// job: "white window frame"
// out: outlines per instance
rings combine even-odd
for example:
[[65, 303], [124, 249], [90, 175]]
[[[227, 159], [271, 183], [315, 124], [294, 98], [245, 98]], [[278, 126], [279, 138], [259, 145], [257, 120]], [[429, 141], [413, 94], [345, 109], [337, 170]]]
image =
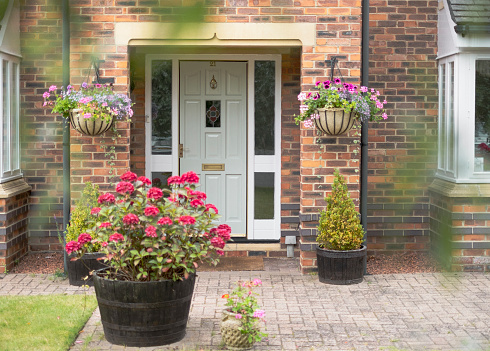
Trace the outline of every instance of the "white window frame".
[[[449, 56], [440, 59], [438, 64], [440, 74], [441, 70], [441, 65], [446, 65], [446, 87], [449, 92], [449, 79], [448, 68], [450, 62], [454, 62], [454, 108], [453, 123], [454, 127], [452, 130], [454, 134], [454, 170], [452, 171], [447, 168], [447, 151], [441, 150], [442, 136], [441, 130], [445, 129], [446, 133], [451, 130], [446, 117], [446, 124], [442, 125], [443, 121], [441, 119], [442, 106], [441, 101], [442, 96], [441, 91], [442, 76], [439, 74], [439, 121], [438, 162], [437, 177], [456, 183], [490, 183], [490, 171], [482, 172], [475, 172], [475, 88], [476, 60], [490, 60], [490, 54], [478, 53], [460, 53]], [[446, 93], [446, 116], [448, 116], [449, 103], [449, 94]]]
[[[280, 240], [281, 230], [280, 226], [281, 220], [280, 198], [281, 194], [281, 55], [275, 54], [253, 55], [248, 54], [240, 55], [227, 54], [219, 55], [180, 55], [170, 54], [166, 55], [148, 54], [145, 60], [145, 106], [146, 124], [145, 142], [146, 176], [151, 179], [151, 172], [171, 172], [173, 176], [179, 174], [179, 160], [178, 156], [179, 136], [179, 61], [184, 60], [235, 61], [247, 62], [248, 69], [247, 74], [247, 94], [248, 98], [247, 109], [247, 240]], [[151, 148], [151, 69], [153, 60], [172, 60], [172, 155], [152, 155]], [[254, 73], [255, 61], [275, 61], [275, 122], [275, 154], [270, 156], [255, 156], [255, 125], [254, 120], [255, 116], [254, 95]], [[254, 220], [254, 185], [255, 172], [274, 172], [274, 218], [269, 220]], [[158, 169], [154, 166], [158, 164]]]
[[[20, 135], [19, 131], [20, 127], [20, 58], [0, 52], [0, 146], [0, 183], [7, 182], [22, 177], [20, 166]], [[7, 75], [5, 78], [3, 69], [5, 62], [7, 65]], [[16, 90], [12, 92], [12, 85], [14, 82], [11, 78], [13, 74]], [[8, 154], [9, 159], [6, 161], [3, 157]], [[9, 130], [6, 136], [4, 134], [5, 129]], [[6, 84], [6, 93], [4, 90], [4, 81]]]

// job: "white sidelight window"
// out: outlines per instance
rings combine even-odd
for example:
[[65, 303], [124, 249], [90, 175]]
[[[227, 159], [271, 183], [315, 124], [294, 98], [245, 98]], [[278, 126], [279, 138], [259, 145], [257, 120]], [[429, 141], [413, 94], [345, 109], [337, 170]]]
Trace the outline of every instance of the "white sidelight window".
[[19, 118], [20, 104], [19, 75], [20, 77], [19, 66], [20, 60], [16, 57], [2, 53], [0, 53], [0, 64], [1, 68], [0, 73], [0, 106], [3, 106], [0, 110], [0, 138], [0, 183], [8, 181], [21, 176], [20, 163]]

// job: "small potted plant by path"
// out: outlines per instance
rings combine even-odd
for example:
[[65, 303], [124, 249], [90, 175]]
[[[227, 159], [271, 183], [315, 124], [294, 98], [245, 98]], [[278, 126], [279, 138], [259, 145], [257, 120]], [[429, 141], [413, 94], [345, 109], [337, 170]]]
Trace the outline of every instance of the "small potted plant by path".
[[300, 114], [295, 117], [296, 123], [303, 122], [305, 127], [310, 128], [314, 126], [320, 131], [328, 135], [340, 135], [346, 133], [351, 130], [357, 120], [361, 122], [387, 120], [387, 115], [384, 109], [384, 105], [388, 102], [379, 100], [380, 92], [363, 86], [359, 88], [355, 85], [346, 83], [342, 84], [340, 78], [336, 78], [332, 81], [316, 82], [315, 86], [316, 90], [308, 92], [303, 92], [298, 95], [298, 99], [301, 103], [300, 108]]
[[98, 207], [91, 209], [97, 215], [89, 224], [83, 246], [75, 241], [67, 243], [67, 247], [81, 257], [90, 245], [100, 245], [100, 252], [104, 253], [108, 268], [94, 272], [94, 286], [106, 339], [113, 344], [140, 347], [165, 345], [184, 339], [196, 277], [195, 270], [201, 262], [217, 263], [232, 229], [226, 224], [217, 224], [218, 212], [214, 204], [205, 204], [206, 194], [195, 189], [200, 179], [194, 172], [188, 172], [180, 176], [173, 176], [168, 179], [169, 190], [152, 187], [148, 178], [128, 172], [121, 176], [121, 181], [116, 186], [117, 195], [105, 193], [98, 197]]
[[[86, 285], [93, 286], [93, 280], [90, 272], [106, 267], [102, 259], [105, 254], [99, 253], [100, 245], [90, 245], [88, 238], [87, 230], [89, 230], [89, 222], [95, 219], [98, 212], [97, 207], [97, 200], [100, 195], [98, 185], [94, 185], [90, 182], [87, 182], [81, 196], [77, 201], [74, 209], [71, 214], [70, 221], [65, 232], [65, 239], [63, 244], [72, 242], [66, 251], [69, 255], [67, 265], [68, 277], [70, 285], [79, 286]], [[80, 259], [72, 252], [73, 242], [77, 243], [75, 248], [86, 245], [86, 252]]]
[[324, 283], [341, 285], [358, 283], [363, 280], [364, 270], [364, 265], [366, 254], [366, 246], [362, 245], [363, 241], [364, 232], [360, 222], [359, 213], [355, 208], [353, 201], [350, 196], [343, 176], [339, 174], [338, 168], [334, 173], [334, 182], [332, 186], [332, 192], [326, 199], [327, 205], [325, 210], [321, 211], [319, 223], [317, 230], [317, 241], [319, 246], [317, 248], [317, 259], [319, 280]]
[[111, 128], [114, 124], [114, 119], [124, 119], [129, 120], [133, 114], [131, 100], [127, 95], [115, 92], [113, 86], [100, 84], [90, 85], [84, 82], [81, 86], [79, 90], [75, 90], [70, 84], [65, 90], [62, 86], [59, 95], [57, 86], [53, 85], [49, 87], [48, 91], [43, 93], [44, 102], [43, 106], [48, 106], [52, 107], [52, 113], [60, 113], [64, 118], [68, 118], [73, 128], [84, 135], [95, 136], [102, 134]]
[[229, 294], [225, 294], [221, 297], [227, 300], [226, 305], [227, 307], [222, 313], [221, 327], [220, 328], [223, 342], [229, 350], [247, 350], [252, 348], [256, 342], [259, 342], [268, 335], [260, 331], [260, 321], [265, 322], [265, 311], [259, 308], [257, 298], [258, 294], [253, 289], [262, 285], [261, 279], [255, 279], [251, 281], [237, 282], [236, 288]]

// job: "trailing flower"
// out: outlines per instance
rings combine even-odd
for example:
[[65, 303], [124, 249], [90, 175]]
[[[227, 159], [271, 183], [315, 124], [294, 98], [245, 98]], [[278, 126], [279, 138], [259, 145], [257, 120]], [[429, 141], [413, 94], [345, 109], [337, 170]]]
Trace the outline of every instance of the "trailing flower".
[[[194, 273], [199, 264], [206, 262], [216, 264], [229, 237], [232, 229], [226, 224], [216, 225], [215, 223], [219, 216], [213, 205], [207, 206], [202, 202], [198, 207], [190, 204], [198, 198], [205, 200], [206, 194], [195, 190], [199, 178], [193, 171], [176, 178], [178, 182], [169, 183], [170, 189], [161, 189], [151, 186], [151, 181], [145, 177], [137, 177], [132, 171], [121, 175], [121, 181], [116, 185], [117, 195], [106, 193], [98, 196], [98, 206], [91, 209], [94, 219], [88, 219], [89, 228], [83, 236], [66, 244], [67, 253], [76, 252], [79, 258], [95, 244], [101, 247], [99, 251], [105, 254], [105, 261], [112, 269], [109, 278], [121, 280], [140, 281], [153, 281], [165, 279], [180, 280]], [[86, 240], [90, 236], [90, 241]]]
[[310, 128], [314, 126], [314, 119], [319, 117], [316, 109], [323, 108], [340, 108], [347, 112], [355, 111], [357, 120], [362, 122], [371, 121], [386, 120], [388, 117], [383, 106], [388, 102], [385, 100], [381, 101], [379, 91], [362, 86], [359, 88], [355, 85], [346, 83], [342, 84], [340, 78], [336, 78], [332, 81], [316, 82], [316, 91], [308, 92], [303, 92], [298, 95], [298, 99], [301, 103], [300, 108], [300, 114], [295, 117], [296, 124], [303, 122], [306, 128]]
[[131, 99], [127, 95], [114, 92], [113, 86], [100, 84], [90, 85], [84, 82], [81, 86], [79, 90], [75, 90], [71, 85], [68, 85], [66, 90], [61, 86], [59, 95], [57, 86], [52, 84], [47, 91], [43, 93], [44, 102], [43, 106], [52, 106], [52, 113], [60, 113], [65, 118], [69, 118], [69, 111], [73, 109], [81, 109], [84, 118], [95, 120], [96, 119], [101, 119], [108, 123], [114, 118], [121, 119], [126, 118], [129, 120], [133, 114]]
[[252, 281], [238, 282], [236, 288], [229, 294], [222, 295], [226, 300], [227, 311], [235, 314], [235, 318], [241, 320], [241, 326], [240, 330], [242, 334], [248, 334], [248, 340], [250, 343], [254, 342], [258, 342], [268, 335], [262, 332], [261, 332], [257, 322], [261, 321], [265, 321], [265, 311], [259, 308], [257, 298], [258, 294], [252, 290], [262, 285], [262, 281], [259, 279], [253, 279]]

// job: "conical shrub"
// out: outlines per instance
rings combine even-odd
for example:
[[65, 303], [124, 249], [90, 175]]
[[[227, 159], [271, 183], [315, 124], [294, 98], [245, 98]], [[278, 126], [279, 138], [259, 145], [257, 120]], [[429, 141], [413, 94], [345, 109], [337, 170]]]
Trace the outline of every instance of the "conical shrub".
[[363, 229], [360, 223], [359, 213], [355, 208], [354, 202], [350, 197], [344, 176], [340, 175], [338, 170], [334, 171], [334, 182], [332, 186], [332, 192], [326, 199], [327, 204], [326, 209], [320, 212], [321, 215], [319, 220], [317, 242], [321, 248], [333, 250], [354, 250], [359, 249], [363, 241]]

